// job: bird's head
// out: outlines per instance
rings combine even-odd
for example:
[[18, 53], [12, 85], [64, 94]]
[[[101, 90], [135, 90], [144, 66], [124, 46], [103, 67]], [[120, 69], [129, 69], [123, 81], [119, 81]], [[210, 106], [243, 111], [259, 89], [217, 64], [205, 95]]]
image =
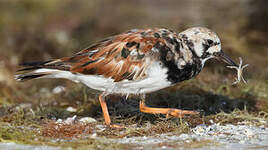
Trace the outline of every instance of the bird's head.
[[208, 59], [213, 58], [219, 59], [223, 61], [232, 66], [238, 66], [233, 60], [222, 51], [221, 47], [221, 43], [219, 38], [216, 33], [206, 28], [202, 27], [192, 27], [194, 28], [190, 28], [180, 33], [179, 35], [183, 40], [188, 47], [199, 57], [203, 65]]

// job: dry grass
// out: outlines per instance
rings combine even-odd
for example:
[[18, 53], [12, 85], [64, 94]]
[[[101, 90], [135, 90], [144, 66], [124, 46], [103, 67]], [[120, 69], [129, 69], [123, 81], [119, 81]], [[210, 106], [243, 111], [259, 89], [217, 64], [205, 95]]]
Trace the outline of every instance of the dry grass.
[[71, 124], [61, 123], [57, 123], [54, 121], [52, 121], [45, 124], [42, 130], [42, 135], [46, 137], [57, 138], [64, 138], [62, 139], [69, 138], [76, 138], [80, 137], [84, 135], [85, 136], [92, 134], [93, 128], [92, 130], [92, 125], [88, 124], [83, 124], [77, 123]]

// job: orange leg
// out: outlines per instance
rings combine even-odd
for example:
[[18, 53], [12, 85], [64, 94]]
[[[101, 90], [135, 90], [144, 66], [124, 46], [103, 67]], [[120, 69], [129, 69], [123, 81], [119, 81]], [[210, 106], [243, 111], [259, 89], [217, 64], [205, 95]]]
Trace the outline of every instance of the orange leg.
[[103, 93], [99, 95], [99, 101], [101, 105], [102, 109], [105, 122], [106, 125], [112, 128], [124, 128], [123, 126], [117, 125], [111, 125], [111, 121], [108, 110], [104, 95], [104, 93]]
[[105, 123], [108, 127], [109, 125], [110, 127], [111, 121], [108, 110], [106, 102], [103, 96], [105, 94], [103, 93], [99, 95], [99, 101], [101, 105], [102, 109], [105, 122]]
[[180, 117], [180, 118], [187, 114], [193, 115], [198, 114], [199, 114], [199, 112], [191, 111], [177, 109], [171, 108], [155, 108], [147, 107], [144, 102], [144, 100], [141, 100], [140, 103], [140, 111], [145, 113], [160, 114], [164, 114], [168, 117], [170, 115], [176, 117]]

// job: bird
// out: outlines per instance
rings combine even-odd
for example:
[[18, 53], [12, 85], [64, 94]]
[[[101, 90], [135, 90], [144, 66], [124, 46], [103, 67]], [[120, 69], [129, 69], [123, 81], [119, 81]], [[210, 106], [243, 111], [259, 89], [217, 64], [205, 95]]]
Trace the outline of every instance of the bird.
[[220, 39], [216, 33], [205, 27], [192, 27], [180, 32], [175, 32], [171, 29], [163, 28], [134, 29], [115, 35], [109, 37], [95, 43], [71, 56], [57, 59], [52, 59], [47, 61], [31, 62], [21, 63], [22, 67], [15, 76], [16, 81], [25, 81], [33, 79], [48, 78], [61, 78], [68, 79], [75, 82], [84, 84], [88, 87], [102, 92], [98, 97], [103, 113], [105, 124], [109, 127], [118, 127], [111, 123], [105, 97], [110, 94], [116, 94], [127, 95], [132, 94], [141, 95], [141, 99], [139, 105], [140, 112], [156, 114], [163, 114], [168, 116], [181, 117], [185, 115], [194, 115], [200, 113], [196, 111], [184, 110], [173, 108], [154, 108], [145, 105], [145, 95], [152, 92], [179, 84], [181, 82], [196, 77], [201, 71], [206, 61], [210, 59], [218, 59], [232, 66], [239, 67], [222, 49]]

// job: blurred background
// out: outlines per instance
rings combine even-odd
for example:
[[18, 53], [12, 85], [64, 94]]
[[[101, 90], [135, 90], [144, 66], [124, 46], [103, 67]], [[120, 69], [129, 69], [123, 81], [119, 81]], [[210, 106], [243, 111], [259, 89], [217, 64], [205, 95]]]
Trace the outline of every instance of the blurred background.
[[[235, 72], [225, 68], [223, 64], [218, 67], [219, 63], [215, 61], [208, 62], [204, 70], [197, 79], [194, 79], [194, 83], [198, 83], [203, 90], [223, 95], [228, 95], [238, 89], [238, 93], [233, 93], [233, 97], [247, 97], [251, 96], [251, 99], [263, 101], [259, 105], [263, 106], [262, 103], [267, 102], [268, 84], [268, 0], [198, 0], [127, 0], [83, 0], [79, 1], [67, 0], [47, 0], [43, 1], [31, 0], [0, 0], [0, 99], [0, 104], [7, 105], [14, 103], [21, 103], [25, 102], [38, 103], [55, 103], [55, 98], [46, 98], [47, 93], [51, 93], [56, 86], [61, 85], [69, 89], [69, 94], [61, 96], [72, 101], [78, 98], [80, 87], [76, 94], [72, 92], [78, 85], [65, 80], [45, 80], [31, 81], [23, 83], [18, 83], [13, 80], [13, 75], [18, 68], [18, 64], [27, 61], [36, 61], [57, 58], [71, 55], [101, 39], [111, 35], [118, 34], [127, 30], [135, 28], [143, 28], [162, 27], [172, 29], [175, 31], [180, 32], [190, 27], [198, 26], [202, 26], [210, 28], [218, 34], [222, 41], [222, 46], [225, 52], [229, 54], [234, 60], [238, 62], [238, 57], [242, 57], [246, 63], [251, 65], [245, 70], [245, 75], [249, 82], [248, 86], [242, 85], [242, 87], [236, 88], [229, 86], [234, 80]], [[222, 84], [227, 86], [222, 88]], [[82, 93], [79, 97], [83, 97]]]

